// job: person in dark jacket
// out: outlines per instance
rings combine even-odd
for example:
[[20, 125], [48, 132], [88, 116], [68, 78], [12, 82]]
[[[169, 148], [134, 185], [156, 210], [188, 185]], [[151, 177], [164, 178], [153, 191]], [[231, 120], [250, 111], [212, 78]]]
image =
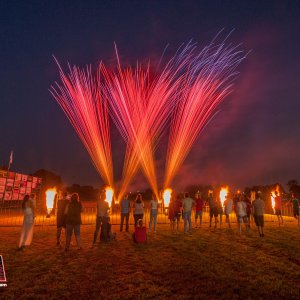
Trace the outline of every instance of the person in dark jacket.
[[71, 195], [71, 200], [69, 204], [67, 205], [65, 210], [66, 218], [66, 246], [65, 250], [66, 252], [69, 248], [73, 231], [74, 230], [75, 237], [77, 244], [78, 250], [81, 249], [80, 240], [80, 231], [81, 219], [82, 205], [80, 201], [79, 196], [76, 192]]
[[60, 245], [61, 243], [61, 234], [63, 227], [64, 229], [66, 234], [66, 216], [64, 212], [65, 212], [66, 207], [69, 202], [69, 201], [67, 198], [68, 195], [67, 192], [63, 192], [62, 197], [57, 203], [57, 219], [56, 217], [57, 223], [57, 245]]

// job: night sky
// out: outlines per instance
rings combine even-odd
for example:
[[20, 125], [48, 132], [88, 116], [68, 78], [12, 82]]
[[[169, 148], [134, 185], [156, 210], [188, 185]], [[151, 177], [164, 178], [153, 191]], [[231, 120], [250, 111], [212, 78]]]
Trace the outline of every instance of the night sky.
[[[90, 64], [96, 68], [101, 59], [108, 65], [116, 63], [113, 42], [117, 43], [122, 62], [126, 64], [135, 64], [137, 60], [157, 62], [168, 43], [170, 53], [175, 52], [181, 43], [192, 39], [205, 46], [223, 27], [227, 33], [234, 29], [230, 39], [233, 43], [243, 43], [242, 48], [251, 52], [239, 68], [240, 72], [234, 91], [221, 106], [221, 110], [198, 139], [174, 181], [174, 186], [180, 188], [193, 183], [229, 184], [240, 188], [257, 184], [270, 184], [278, 181], [284, 186], [290, 178], [300, 180], [300, 102], [300, 1], [136, 1], [74, 1], [0, 1], [0, 86], [1, 92], [0, 143], [0, 165], [8, 164], [10, 150], [14, 149], [13, 171], [30, 173], [43, 168], [61, 175], [66, 184], [100, 185], [101, 181], [90, 160], [88, 155], [67, 119], [49, 92], [50, 86], [59, 79], [57, 67], [52, 57], [53, 53], [66, 69], [67, 62], [81, 66]], [[113, 128], [112, 139], [115, 177], [120, 178], [125, 147], [117, 131]], [[157, 154], [157, 163], [159, 178], [162, 183], [167, 137], [165, 137]], [[145, 188], [148, 184], [140, 174], [133, 182], [134, 188]]]

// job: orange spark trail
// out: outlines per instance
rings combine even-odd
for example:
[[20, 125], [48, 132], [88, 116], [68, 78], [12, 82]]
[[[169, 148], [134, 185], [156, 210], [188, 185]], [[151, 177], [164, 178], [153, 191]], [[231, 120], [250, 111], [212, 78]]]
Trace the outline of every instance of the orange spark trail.
[[237, 47], [227, 46], [223, 43], [216, 46], [212, 44], [206, 47], [198, 54], [195, 47], [191, 52], [189, 58], [190, 64], [182, 79], [181, 99], [178, 103], [173, 115], [169, 139], [164, 186], [166, 187], [170, 186], [173, 179], [189, 152], [197, 137], [216, 113], [216, 109], [221, 102], [232, 90], [233, 81], [237, 74], [234, 70], [244, 58], [241, 51], [236, 51]]
[[68, 118], [83, 144], [88, 152], [95, 167], [101, 177], [106, 184], [113, 186], [113, 169], [110, 138], [110, 130], [107, 103], [102, 98], [100, 90], [100, 73], [98, 73], [96, 78], [92, 75], [91, 68], [87, 66], [86, 70], [81, 70], [74, 66], [72, 69], [69, 65], [69, 74], [65, 74], [57, 61], [62, 84], [56, 83], [55, 87], [51, 87], [50, 91]]
[[158, 196], [158, 192], [154, 156], [154, 152], [160, 137], [172, 111], [173, 104], [180, 80], [175, 78], [183, 63], [179, 61], [173, 64], [174, 58], [166, 64], [166, 66], [161, 73], [151, 76], [149, 71], [150, 65], [144, 71], [139, 64], [135, 69], [129, 68], [122, 70], [120, 64], [116, 74], [108, 71], [101, 65], [102, 73], [106, 79], [105, 92], [108, 98], [113, 119], [121, 134], [127, 143], [127, 146], [123, 170], [123, 179], [118, 198], [119, 200], [125, 192], [131, 180], [138, 170], [140, 163], [144, 173], [154, 193]]

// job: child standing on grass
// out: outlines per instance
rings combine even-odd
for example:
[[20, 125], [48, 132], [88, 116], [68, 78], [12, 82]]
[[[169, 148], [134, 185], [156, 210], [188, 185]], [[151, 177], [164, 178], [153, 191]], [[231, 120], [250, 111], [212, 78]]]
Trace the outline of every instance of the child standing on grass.
[[256, 226], [257, 226], [260, 237], [264, 237], [264, 209], [265, 205], [263, 200], [260, 197], [260, 193], [256, 193], [254, 202], [253, 203], [253, 215]]
[[77, 244], [78, 250], [82, 249], [81, 248], [80, 235], [81, 215], [82, 209], [82, 205], [80, 201], [79, 196], [76, 192], [71, 195], [71, 200], [69, 204], [66, 207], [65, 213], [66, 215], [66, 244], [65, 251], [69, 251], [68, 250], [70, 246], [71, 238], [74, 230], [75, 237]]
[[135, 230], [133, 234], [133, 239], [135, 243], [141, 244], [146, 243], [147, 239], [146, 228], [147, 227], [143, 226], [143, 220], [141, 219], [140, 218], [137, 222], [137, 227], [136, 225]]
[[247, 213], [247, 205], [244, 200], [240, 196], [239, 200], [236, 205], [237, 216], [238, 220], [239, 228], [239, 232], [241, 235], [242, 227], [242, 223], [245, 223], [247, 234], [249, 230], [248, 224]]

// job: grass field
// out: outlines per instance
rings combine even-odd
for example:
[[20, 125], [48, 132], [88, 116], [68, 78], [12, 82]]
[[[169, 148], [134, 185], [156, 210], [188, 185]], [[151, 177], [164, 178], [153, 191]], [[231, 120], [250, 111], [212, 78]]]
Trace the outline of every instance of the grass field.
[[21, 252], [16, 250], [21, 227], [1, 228], [0, 252], [3, 256], [6, 270], [8, 287], [0, 290], [1, 299], [113, 299], [131, 299], [135, 298], [156, 299], [275, 299], [300, 299], [300, 229], [294, 222], [278, 228], [277, 223], [266, 223], [265, 238], [259, 238], [253, 227], [249, 235], [238, 236], [236, 225], [231, 229], [209, 229], [206, 223], [202, 229], [195, 229], [192, 236], [185, 236], [181, 233], [176, 235], [170, 233], [167, 225], [161, 225], [156, 233], [149, 234], [147, 245], [137, 245], [132, 242], [131, 235], [127, 233], [117, 233], [117, 240], [106, 244], [97, 243], [92, 249], [91, 244], [94, 227], [82, 226], [81, 230], [83, 250], [77, 250], [75, 246], [68, 252], [64, 252], [62, 248], [55, 246], [55, 226], [36, 227], [32, 245]]

